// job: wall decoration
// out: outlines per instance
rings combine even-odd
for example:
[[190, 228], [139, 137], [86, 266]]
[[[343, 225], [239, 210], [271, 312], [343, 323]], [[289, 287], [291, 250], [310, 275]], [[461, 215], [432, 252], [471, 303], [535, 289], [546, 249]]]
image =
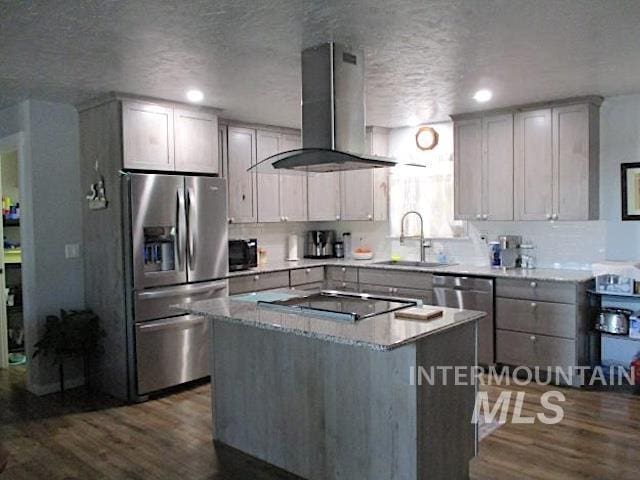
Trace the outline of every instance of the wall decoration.
[[625, 163], [621, 165], [622, 204], [622, 220], [640, 220], [640, 163]]
[[89, 209], [94, 210], [107, 209], [108, 203], [106, 196], [104, 176], [100, 174], [98, 161], [96, 159], [95, 167], [97, 182], [90, 185], [90, 191], [87, 193], [86, 198]]
[[415, 138], [416, 142], [416, 146], [422, 151], [434, 149], [438, 143], [439, 137], [438, 133], [433, 127], [424, 126], [419, 128], [416, 134]]

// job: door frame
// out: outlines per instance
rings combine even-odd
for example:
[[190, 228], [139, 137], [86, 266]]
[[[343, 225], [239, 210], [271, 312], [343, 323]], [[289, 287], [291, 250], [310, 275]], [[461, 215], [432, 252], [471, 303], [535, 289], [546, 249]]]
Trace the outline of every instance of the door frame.
[[[0, 139], [0, 154], [5, 152], [18, 151], [18, 161], [19, 165], [18, 170], [20, 177], [23, 173], [20, 165], [24, 160], [24, 135], [22, 131]], [[8, 368], [8, 324], [5, 305], [0, 305], [4, 312], [0, 314], [0, 368]], [[0, 298], [4, 299], [4, 282], [0, 282], [3, 283], [0, 287], [2, 290], [0, 293]], [[18, 182], [21, 182], [21, 177]], [[3, 230], [0, 227], [0, 232]], [[1, 267], [4, 269], [4, 265]], [[3, 275], [5, 274], [3, 269]], [[22, 230], [21, 235], [22, 238]]]

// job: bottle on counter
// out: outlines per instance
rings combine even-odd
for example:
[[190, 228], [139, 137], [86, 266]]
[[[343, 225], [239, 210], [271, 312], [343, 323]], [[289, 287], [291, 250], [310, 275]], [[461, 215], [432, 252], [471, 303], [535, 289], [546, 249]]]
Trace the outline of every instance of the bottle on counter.
[[345, 232], [342, 236], [343, 240], [343, 244], [344, 256], [345, 259], [353, 259], [352, 244], [351, 233], [349, 232]]

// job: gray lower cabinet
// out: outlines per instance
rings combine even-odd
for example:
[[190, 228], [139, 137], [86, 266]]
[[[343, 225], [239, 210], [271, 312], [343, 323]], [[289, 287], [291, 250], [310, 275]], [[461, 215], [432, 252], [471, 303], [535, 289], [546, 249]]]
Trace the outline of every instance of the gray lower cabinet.
[[238, 276], [229, 278], [229, 295], [253, 292], [257, 291], [287, 287], [289, 286], [289, 271], [281, 271], [279, 272], [273, 272]]
[[[572, 367], [588, 365], [588, 344], [589, 312], [586, 292], [590, 282], [564, 282], [505, 279], [498, 278], [496, 282], [495, 317], [496, 333], [496, 363], [514, 366], [539, 367], [560, 367], [566, 372]], [[568, 382], [576, 386], [581, 384], [581, 378], [575, 377]], [[564, 379], [555, 379], [561, 383], [565, 383]]]
[[377, 268], [364, 268], [359, 270], [359, 282], [362, 284], [379, 285], [391, 287], [406, 288], [417, 290], [432, 290], [433, 282], [433, 278], [432, 274], [428, 273], [407, 271], [389, 270]]
[[425, 305], [433, 304], [433, 292], [430, 290], [422, 290], [407, 288], [402, 288], [387, 286], [364, 284], [359, 284], [359, 290], [361, 293], [365, 293], [377, 295], [390, 296], [403, 298], [421, 300]]
[[324, 271], [324, 267], [320, 266], [321, 267], [313, 267], [290, 270], [290, 286], [293, 287], [300, 288], [304, 286], [307, 288], [313, 288], [312, 285], [322, 285], [325, 277]]
[[498, 347], [498, 356], [500, 363], [512, 365], [521, 365], [531, 367], [553, 367], [558, 366], [564, 368], [574, 366], [576, 353], [574, 340], [556, 337], [504, 330], [498, 329], [496, 334]]
[[326, 277], [328, 281], [334, 281], [339, 283], [343, 282], [354, 283], [358, 284], [358, 269], [354, 267], [349, 267], [327, 266], [326, 269]]

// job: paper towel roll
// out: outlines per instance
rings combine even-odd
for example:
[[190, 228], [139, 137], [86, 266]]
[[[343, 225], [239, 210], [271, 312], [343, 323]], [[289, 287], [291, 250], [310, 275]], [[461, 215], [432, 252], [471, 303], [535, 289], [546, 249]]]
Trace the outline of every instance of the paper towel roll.
[[288, 237], [288, 252], [287, 261], [299, 261], [298, 254], [298, 237], [294, 234], [290, 234]]

